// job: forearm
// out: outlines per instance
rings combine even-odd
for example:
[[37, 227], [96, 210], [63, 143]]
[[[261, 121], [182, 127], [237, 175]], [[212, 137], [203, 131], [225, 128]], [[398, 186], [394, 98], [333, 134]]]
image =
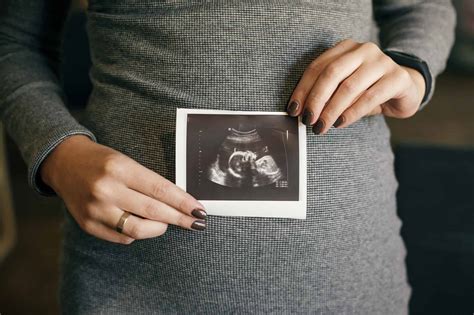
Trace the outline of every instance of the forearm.
[[38, 169], [45, 157], [65, 138], [74, 134], [84, 134], [95, 140], [93, 134], [74, 119], [65, 107], [61, 89], [57, 75], [57, 67], [59, 59], [60, 31], [65, 12], [68, 8], [63, 6], [64, 1], [3, 1], [0, 19], [0, 116], [8, 132], [18, 146], [29, 168], [29, 183], [38, 192], [44, 194], [54, 194], [43, 182], [38, 175]]

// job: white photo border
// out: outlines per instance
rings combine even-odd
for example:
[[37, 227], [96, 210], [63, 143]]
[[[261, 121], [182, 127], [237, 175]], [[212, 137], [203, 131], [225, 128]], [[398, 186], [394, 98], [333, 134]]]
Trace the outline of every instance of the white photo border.
[[[301, 122], [301, 118], [298, 118], [299, 165], [299, 197], [297, 201], [239, 200], [199, 200], [204, 206], [208, 215], [231, 216], [272, 217], [302, 219], [306, 219], [307, 199], [307, 169], [306, 126]], [[175, 179], [176, 185], [180, 187], [186, 191], [186, 183], [187, 159], [186, 155], [187, 149], [187, 118], [188, 114], [229, 115], [289, 115], [285, 112], [238, 111], [220, 110], [196, 109], [177, 108], [176, 119], [176, 134]]]

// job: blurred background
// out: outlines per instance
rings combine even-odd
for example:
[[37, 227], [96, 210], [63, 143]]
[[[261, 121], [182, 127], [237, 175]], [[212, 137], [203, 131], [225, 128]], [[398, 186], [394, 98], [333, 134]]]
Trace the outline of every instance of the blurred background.
[[[396, 156], [396, 174], [400, 184], [398, 192], [398, 214], [403, 221], [402, 234], [408, 250], [407, 263], [409, 280], [413, 290], [410, 305], [410, 314], [474, 314], [474, 0], [459, 0], [454, 2], [458, 12], [456, 43], [452, 51], [446, 71], [438, 77], [436, 91], [432, 100], [422, 112], [406, 120], [388, 120], [392, 133], [393, 148]], [[40, 197], [27, 186], [26, 166], [14, 144], [0, 128], [0, 314], [58, 314], [57, 292], [58, 286], [62, 215], [59, 199]], [[74, 115], [79, 116], [86, 102], [91, 87], [88, 77], [89, 65], [87, 39], [84, 27], [85, 19], [81, 3], [76, 3], [72, 8], [65, 32], [63, 75], [64, 86], [68, 99], [68, 105]]]

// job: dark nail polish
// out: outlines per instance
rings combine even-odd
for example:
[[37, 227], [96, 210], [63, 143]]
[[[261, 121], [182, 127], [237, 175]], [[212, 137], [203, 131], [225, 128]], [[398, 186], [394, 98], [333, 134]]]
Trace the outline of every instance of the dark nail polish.
[[290, 116], [294, 116], [299, 108], [299, 106], [298, 102], [294, 101], [293, 101], [288, 105], [287, 110], [287, 111]]
[[191, 228], [195, 229], [196, 230], [205, 230], [206, 228], [206, 221], [204, 220], [197, 220], [192, 223]]
[[316, 134], [320, 134], [324, 128], [325, 126], [325, 124], [323, 120], [319, 119], [318, 120], [313, 127], [313, 132]]
[[302, 121], [305, 125], [310, 126], [312, 121], [313, 116], [314, 116], [313, 112], [310, 111], [305, 109], [302, 117]]
[[345, 117], [341, 115], [340, 117], [339, 115], [339, 117], [334, 124], [334, 128], [335, 126], [336, 128], [343, 124], [345, 121]]
[[190, 213], [193, 215], [193, 216], [199, 219], [205, 219], [207, 218], [207, 214], [203, 209], [197, 208], [195, 209]]

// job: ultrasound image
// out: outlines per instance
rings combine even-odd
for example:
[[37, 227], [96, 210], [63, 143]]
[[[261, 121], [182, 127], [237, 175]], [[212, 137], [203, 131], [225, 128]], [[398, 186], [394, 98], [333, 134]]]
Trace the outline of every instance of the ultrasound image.
[[299, 194], [299, 158], [298, 135], [298, 119], [283, 115], [230, 115], [208, 114], [188, 114], [187, 139], [187, 189], [190, 194], [201, 200], [298, 200]]

